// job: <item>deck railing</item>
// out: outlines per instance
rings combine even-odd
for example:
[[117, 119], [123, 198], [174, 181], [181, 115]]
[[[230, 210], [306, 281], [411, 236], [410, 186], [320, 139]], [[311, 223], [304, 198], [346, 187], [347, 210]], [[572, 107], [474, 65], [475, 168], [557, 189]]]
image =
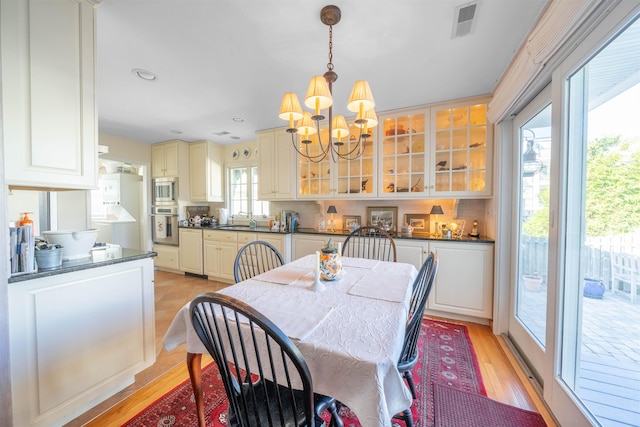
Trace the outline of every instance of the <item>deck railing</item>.
[[[629, 255], [634, 258], [640, 259], [640, 231], [634, 233], [618, 236], [594, 237], [586, 239], [582, 265], [584, 277], [594, 278], [602, 281], [606, 289], [612, 289], [612, 253]], [[547, 281], [547, 272], [548, 238], [528, 236], [524, 235], [521, 239], [522, 252], [521, 271], [522, 275], [537, 275], [543, 277], [543, 283]]]

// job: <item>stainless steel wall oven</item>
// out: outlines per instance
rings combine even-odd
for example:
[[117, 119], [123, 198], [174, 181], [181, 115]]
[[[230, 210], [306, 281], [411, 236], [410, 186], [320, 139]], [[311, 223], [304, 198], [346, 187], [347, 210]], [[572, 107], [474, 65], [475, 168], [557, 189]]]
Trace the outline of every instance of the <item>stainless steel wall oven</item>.
[[177, 206], [153, 206], [151, 215], [152, 221], [152, 239], [154, 244], [162, 244], [178, 246], [179, 243], [178, 210]]

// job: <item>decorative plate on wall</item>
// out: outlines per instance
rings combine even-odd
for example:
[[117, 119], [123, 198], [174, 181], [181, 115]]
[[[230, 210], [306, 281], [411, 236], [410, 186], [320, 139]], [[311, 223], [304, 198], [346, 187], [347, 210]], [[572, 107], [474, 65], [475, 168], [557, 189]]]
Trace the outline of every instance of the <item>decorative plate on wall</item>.
[[239, 152], [238, 150], [234, 150], [232, 153], [232, 158], [235, 160], [239, 158]]
[[249, 158], [251, 156], [251, 152], [250, 148], [246, 147], [244, 149], [243, 147], [242, 154], [243, 158]]

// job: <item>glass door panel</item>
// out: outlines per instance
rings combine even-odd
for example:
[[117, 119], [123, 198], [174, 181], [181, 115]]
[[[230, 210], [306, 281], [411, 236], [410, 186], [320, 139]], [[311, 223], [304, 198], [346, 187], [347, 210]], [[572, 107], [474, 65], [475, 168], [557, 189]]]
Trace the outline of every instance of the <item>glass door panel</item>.
[[435, 193], [448, 193], [452, 196], [459, 194], [466, 195], [479, 192], [484, 192], [487, 188], [485, 183], [479, 181], [487, 178], [487, 129], [486, 104], [477, 104], [461, 107], [447, 108], [435, 111], [432, 117], [435, 123], [435, 131], [433, 135], [435, 141], [433, 163], [429, 165], [432, 169], [432, 176], [435, 181]]
[[518, 267], [515, 316], [544, 350], [546, 343], [547, 281], [548, 264], [550, 168], [551, 130], [551, 104], [520, 126], [520, 179]]
[[568, 80], [569, 154], [567, 193], [567, 260], [565, 266], [564, 285], [561, 378], [596, 419], [600, 426], [640, 425], [640, 303], [639, 285], [633, 283], [632, 277], [640, 277], [640, 146], [640, 124], [637, 113], [640, 87], [640, 19], [631, 25]]
[[383, 136], [382, 149], [382, 193], [391, 194], [425, 192], [425, 136], [426, 116], [422, 113], [416, 113], [386, 118], [382, 121]]

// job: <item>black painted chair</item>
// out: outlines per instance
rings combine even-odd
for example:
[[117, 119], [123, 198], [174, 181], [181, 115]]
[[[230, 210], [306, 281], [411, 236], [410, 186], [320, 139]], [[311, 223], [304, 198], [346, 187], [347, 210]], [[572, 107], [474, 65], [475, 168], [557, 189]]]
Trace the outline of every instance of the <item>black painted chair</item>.
[[[407, 381], [414, 401], [417, 396], [414, 382], [411, 371], [415, 366], [418, 360], [418, 341], [424, 312], [428, 298], [434, 283], [437, 272], [438, 261], [434, 253], [430, 252], [427, 257], [414, 281], [413, 285], [410, 305], [402, 351], [397, 366], [399, 371]], [[413, 427], [413, 422], [410, 407], [395, 417], [405, 420], [407, 427]]]
[[393, 237], [389, 233], [378, 227], [370, 226], [363, 226], [349, 234], [344, 243], [342, 249], [342, 256], [361, 258], [373, 259], [385, 261], [397, 261], [396, 248]]
[[284, 264], [284, 259], [277, 249], [269, 243], [264, 241], [254, 241], [247, 244], [240, 249], [235, 259], [234, 266], [234, 277], [236, 283], [250, 278], [280, 266]]
[[332, 416], [329, 426], [342, 427], [343, 423], [338, 415], [336, 401], [331, 397], [313, 393], [312, 377], [302, 355], [296, 346], [275, 324], [249, 305], [232, 297], [216, 293], [204, 293], [195, 298], [190, 304], [190, 315], [195, 331], [213, 358], [219, 370], [229, 402], [228, 425], [245, 427], [262, 426], [305, 426], [312, 427], [322, 425], [321, 412], [328, 409]]

